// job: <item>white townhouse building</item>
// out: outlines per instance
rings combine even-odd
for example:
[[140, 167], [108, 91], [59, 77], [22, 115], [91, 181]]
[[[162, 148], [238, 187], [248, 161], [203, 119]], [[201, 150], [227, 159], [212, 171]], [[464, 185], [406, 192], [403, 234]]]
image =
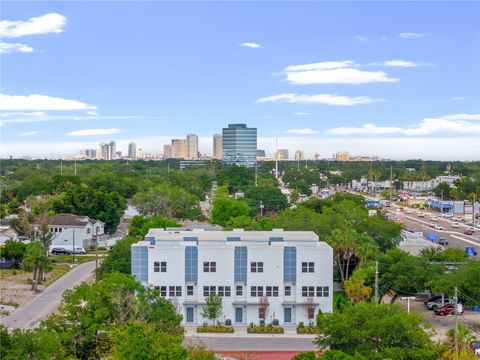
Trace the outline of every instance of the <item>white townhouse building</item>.
[[229, 321], [234, 325], [258, 323], [263, 319], [267, 324], [277, 320], [279, 324], [307, 324], [314, 322], [318, 311], [332, 312], [333, 262], [333, 250], [312, 231], [284, 231], [280, 229], [269, 231], [206, 231], [200, 228], [189, 231], [150, 229], [144, 240], [132, 245], [132, 273], [143, 285], [158, 288], [162, 295], [172, 300], [179, 313], [183, 315], [183, 323], [200, 325], [211, 320], [203, 318], [201, 314], [207, 296], [212, 292], [222, 296], [222, 313], [218, 320], [225, 323]]

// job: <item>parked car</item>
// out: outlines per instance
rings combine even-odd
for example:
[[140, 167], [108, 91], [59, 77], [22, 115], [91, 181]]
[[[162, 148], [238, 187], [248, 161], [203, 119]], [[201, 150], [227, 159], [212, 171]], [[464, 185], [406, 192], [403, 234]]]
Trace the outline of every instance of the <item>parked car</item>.
[[[435, 309], [434, 308], [434, 313], [437, 315], [447, 315], [454, 314], [455, 308], [455, 304], [448, 304], [448, 305]], [[463, 306], [462, 304], [458, 304], [459, 310], [457, 310], [457, 314], [460, 315], [464, 314], [463, 313]]]
[[81, 247], [77, 247], [79, 248], [75, 248], [74, 253], [77, 254], [86, 254], [86, 252], [85, 248]]
[[433, 296], [432, 296], [428, 298], [424, 301], [424, 305], [428, 305], [426, 304], [430, 302], [435, 302], [439, 300], [441, 301], [442, 296], [440, 295], [435, 295]]
[[480, 356], [480, 341], [475, 341], [470, 344], [470, 347], [472, 351], [475, 355]]
[[451, 227], [454, 228], [459, 228], [459, 223], [457, 222], [452, 222]]
[[443, 245], [444, 246], [449, 245], [449, 243], [447, 239], [448, 238], [442, 237], [440, 237], [438, 243], [439, 245]]
[[430, 223], [428, 226], [432, 228], [435, 228], [436, 224], [434, 223]]
[[461, 221], [462, 220], [456, 217], [454, 217], [451, 219], [454, 223], [455, 222]]
[[441, 298], [431, 302], [427, 302], [427, 304], [426, 305], [429, 310], [434, 310], [441, 307], [448, 305], [453, 303], [453, 300], [448, 298], [445, 298], [442, 305], [442, 300]]
[[71, 255], [72, 253], [72, 251], [64, 248], [53, 248], [51, 251], [52, 254], [55, 255]]
[[474, 230], [472, 229], [467, 229], [462, 232], [466, 235], [472, 235], [474, 234]]
[[434, 228], [437, 230], [444, 230], [444, 227], [442, 225], [436, 224], [435, 223]]

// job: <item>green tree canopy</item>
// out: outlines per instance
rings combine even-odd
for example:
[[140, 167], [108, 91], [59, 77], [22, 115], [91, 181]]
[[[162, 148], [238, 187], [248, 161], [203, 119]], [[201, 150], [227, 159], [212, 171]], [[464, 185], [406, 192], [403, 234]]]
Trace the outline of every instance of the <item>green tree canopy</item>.
[[222, 226], [226, 226], [227, 222], [232, 218], [240, 216], [247, 216], [249, 213], [249, 209], [245, 202], [241, 200], [235, 200], [228, 197], [216, 197], [213, 203], [213, 207], [211, 211], [211, 222]]

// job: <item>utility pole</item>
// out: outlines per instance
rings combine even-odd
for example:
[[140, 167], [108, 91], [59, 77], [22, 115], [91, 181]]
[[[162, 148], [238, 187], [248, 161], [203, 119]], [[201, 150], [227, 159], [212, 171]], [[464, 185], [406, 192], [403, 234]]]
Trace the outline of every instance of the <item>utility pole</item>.
[[98, 226], [96, 229], [96, 239], [95, 256], [95, 281], [97, 281], [98, 263]]
[[379, 279], [378, 274], [379, 276], [378, 267], [378, 261], [376, 261], [375, 268], [375, 300], [378, 305], [379, 301], [379, 288], [378, 290], [379, 284]]
[[258, 166], [259, 165], [255, 164], [255, 186], [257, 186], [258, 182]]
[[61, 175], [63, 175], [63, 160], [61, 160]]
[[393, 184], [393, 165], [391, 165], [390, 174], [390, 196], [389, 200], [391, 204], [392, 201]]
[[458, 346], [458, 324], [457, 320], [458, 306], [458, 290], [457, 286], [455, 286], [454, 291], [454, 298], [455, 306], [454, 310], [455, 328], [455, 332], [454, 330], [455, 337], [454, 335], [455, 343], [455, 351], [457, 355], [459, 355]]
[[473, 227], [475, 230], [475, 205], [476, 197], [476, 193], [473, 193], [473, 197], [472, 210], [472, 215]]

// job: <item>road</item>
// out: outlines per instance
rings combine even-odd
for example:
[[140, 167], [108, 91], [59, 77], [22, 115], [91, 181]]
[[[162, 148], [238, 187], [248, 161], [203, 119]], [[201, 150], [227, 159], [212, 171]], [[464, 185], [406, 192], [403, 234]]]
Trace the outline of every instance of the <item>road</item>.
[[92, 277], [96, 262], [92, 261], [77, 266], [48, 287], [40, 294], [31, 301], [0, 320], [1, 324], [8, 328], [15, 328], [26, 329], [38, 327], [40, 322], [49, 316], [58, 306], [61, 302], [64, 291], [70, 289]]
[[318, 349], [313, 343], [313, 337], [288, 337], [276, 335], [265, 336], [255, 335], [255, 337], [238, 337], [232, 334], [218, 334], [214, 337], [202, 337], [190, 336], [185, 339], [185, 344], [190, 345], [198, 345], [202, 344], [208, 348], [216, 351], [239, 350], [245, 351], [248, 350], [252, 351], [259, 350], [293, 350], [308, 351]]
[[[418, 210], [409, 210], [410, 213], [402, 212], [405, 223], [405, 228], [422, 232], [425, 234], [430, 233], [435, 233], [440, 237], [446, 237], [450, 245], [447, 246], [464, 250], [468, 246], [473, 246], [479, 255], [480, 253], [480, 230], [476, 228], [474, 235], [466, 235], [462, 232], [469, 227], [462, 223], [459, 224], [460, 228], [452, 228], [450, 219], [441, 218], [439, 213], [426, 210], [416, 211]], [[438, 224], [443, 226], [445, 230], [435, 230], [429, 225], [433, 222], [429, 219], [434, 216], [439, 218]], [[393, 206], [389, 208], [385, 208], [389, 214], [389, 218], [394, 219], [396, 213], [398, 214], [397, 208], [399, 207]], [[418, 212], [422, 212], [426, 215], [423, 219], [418, 217]]]

